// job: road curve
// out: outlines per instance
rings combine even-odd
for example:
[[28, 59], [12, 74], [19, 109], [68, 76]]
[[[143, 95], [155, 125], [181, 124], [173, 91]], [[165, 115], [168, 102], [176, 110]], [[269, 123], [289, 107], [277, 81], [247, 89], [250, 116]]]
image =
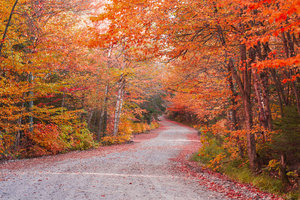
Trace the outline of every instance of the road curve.
[[78, 200], [89, 199], [94, 200], [98, 199], [119, 200], [177, 200], [228, 199], [224, 194], [209, 190], [205, 187], [200, 185], [197, 179], [192, 177], [188, 177], [183, 173], [177, 173], [174, 169], [176, 162], [171, 158], [176, 158], [184, 149], [192, 143], [197, 141], [191, 141], [187, 135], [198, 134], [191, 129], [170, 121], [164, 120], [161, 122], [162, 127], [157, 133], [157, 137], [145, 141], [136, 140], [132, 148], [126, 148], [122, 150], [99, 155], [80, 157], [75, 157], [54, 162], [42, 163], [20, 169], [9, 169], [2, 166], [0, 180], [0, 199], [14, 199], [30, 200], [34, 199], [43, 200]]

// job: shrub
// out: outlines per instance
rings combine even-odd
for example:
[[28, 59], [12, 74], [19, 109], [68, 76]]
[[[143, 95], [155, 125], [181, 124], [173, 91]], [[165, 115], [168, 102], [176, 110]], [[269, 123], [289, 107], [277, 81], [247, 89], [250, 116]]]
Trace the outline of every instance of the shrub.
[[75, 126], [67, 125], [65, 125], [60, 127], [61, 131], [61, 138], [62, 136], [64, 142], [67, 147], [68, 150], [84, 150], [95, 147], [96, 145], [93, 138], [93, 134], [87, 129], [87, 125], [83, 123]]
[[143, 133], [150, 130], [158, 127], [160, 125], [156, 122], [152, 122], [150, 126], [146, 123], [135, 123], [128, 120], [124, 120], [120, 123], [119, 127], [119, 131], [117, 136], [106, 136], [101, 139], [101, 143], [102, 145], [106, 145], [121, 144], [131, 140], [132, 136], [132, 134], [136, 134]]
[[273, 141], [271, 145], [271, 147], [274, 153], [277, 154], [277, 159], [279, 159], [280, 154], [285, 154], [287, 158], [287, 161], [290, 166], [297, 163], [300, 159], [300, 116], [299, 116], [296, 108], [290, 107], [285, 108], [285, 113], [284, 117], [274, 121], [275, 128], [277, 131], [277, 133], [273, 134]]
[[15, 137], [11, 135], [6, 133], [7, 132], [1, 132], [0, 130], [0, 159], [3, 159], [12, 157], [13, 154], [12, 149], [14, 145]]
[[[199, 151], [198, 154], [199, 158], [204, 164], [208, 164], [210, 163], [213, 165], [208, 165], [208, 167], [214, 168], [218, 168], [218, 166], [216, 166], [220, 164], [220, 159], [223, 159], [224, 157], [225, 151], [222, 147], [220, 143], [221, 142], [214, 138], [204, 137], [204, 135], [201, 139], [203, 145]], [[218, 159], [218, 161], [216, 160], [214, 159]]]
[[103, 137], [101, 143], [103, 144], [101, 145], [106, 145], [121, 144], [126, 142], [130, 140], [131, 139], [131, 135], [121, 135], [117, 136], [107, 136]]
[[25, 132], [26, 138], [24, 139], [29, 140], [25, 143], [29, 144], [25, 147], [24, 151], [26, 152], [25, 155], [32, 157], [41, 156], [45, 155], [56, 154], [66, 149], [65, 143], [64, 142], [60, 135], [58, 126], [54, 124], [35, 124], [34, 127], [33, 132], [27, 131]]

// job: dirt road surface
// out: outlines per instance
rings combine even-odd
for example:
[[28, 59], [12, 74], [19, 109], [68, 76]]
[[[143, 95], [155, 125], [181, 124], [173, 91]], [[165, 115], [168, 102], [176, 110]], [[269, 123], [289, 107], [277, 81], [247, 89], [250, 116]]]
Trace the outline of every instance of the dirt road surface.
[[0, 164], [0, 199], [7, 200], [13, 199], [30, 200], [36, 199], [41, 200], [81, 200], [85, 199], [96, 200], [100, 199], [115, 200], [175, 200], [228, 199], [273, 199], [272, 197], [259, 192], [255, 189], [226, 180], [213, 174], [192, 168], [190, 164], [185, 163], [192, 152], [195, 152], [200, 145], [199, 139], [196, 131], [192, 129], [174, 122], [163, 119], [161, 123], [161, 128], [149, 134], [135, 137], [134, 143], [101, 148], [83, 152], [74, 152], [63, 155], [51, 156], [25, 160], [11, 161]]

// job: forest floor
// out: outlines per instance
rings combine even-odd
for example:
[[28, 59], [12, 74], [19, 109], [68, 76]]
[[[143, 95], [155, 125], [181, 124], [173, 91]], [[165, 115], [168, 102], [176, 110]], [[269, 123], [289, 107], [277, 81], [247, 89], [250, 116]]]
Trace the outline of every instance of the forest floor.
[[277, 199], [273, 195], [262, 192], [250, 186], [234, 182], [219, 174], [201, 168], [194, 162], [189, 161], [190, 155], [198, 150], [201, 145], [196, 131], [183, 125], [165, 119], [161, 120], [161, 127], [147, 134], [135, 135], [134, 143], [128, 144], [109, 146], [91, 150], [31, 159], [11, 161], [0, 164], [0, 199], [14, 199], [65, 200], [87, 199], [132, 200], [155, 200], [164, 199], [169, 200], [182, 199], [186, 200], [215, 199]]

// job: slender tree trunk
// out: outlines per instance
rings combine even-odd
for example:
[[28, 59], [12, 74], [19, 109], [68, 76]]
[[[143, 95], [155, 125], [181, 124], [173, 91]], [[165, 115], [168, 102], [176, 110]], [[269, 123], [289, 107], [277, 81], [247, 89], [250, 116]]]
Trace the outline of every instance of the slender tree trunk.
[[[29, 116], [29, 131], [32, 132], [33, 132], [33, 118], [32, 114], [33, 104], [33, 97], [34, 95], [32, 89], [29, 91], [29, 95], [30, 99], [28, 108], [31, 113]], [[32, 73], [30, 71], [29, 78], [29, 82], [32, 86], [32, 83], [34, 79], [34, 77]]]
[[[286, 32], [282, 32], [282, 39], [287, 58], [296, 56], [295, 47], [294, 49], [294, 44], [298, 45], [298, 43], [294, 35], [291, 35], [290, 32], [284, 33]], [[293, 92], [295, 96], [297, 110], [299, 115], [300, 115], [300, 101], [299, 92], [297, 88], [297, 86], [295, 82], [292, 82], [291, 85], [291, 89]], [[293, 73], [290, 69], [288, 73], [287, 71], [286, 73], [289, 79], [293, 74]], [[289, 87], [288, 89], [288, 94], [287, 99], [289, 95]]]
[[[22, 122], [23, 110], [25, 106], [25, 103], [22, 103], [22, 110], [21, 115], [18, 120], [17, 123], [19, 127], [19, 129], [18, 129], [16, 138], [15, 143], [15, 149], [16, 149], [20, 146], [22, 134], [21, 135], [21, 130], [20, 130], [22, 126]], [[25, 97], [25, 94], [24, 95]]]
[[3, 34], [2, 41], [0, 41], [0, 58], [2, 55], [2, 51], [3, 47], [6, 37], [8, 29], [10, 25], [13, 14], [15, 9], [18, 2], [18, 0], [16, 0], [11, 10], [9, 18], [7, 23]]
[[257, 101], [259, 110], [259, 120], [265, 129], [266, 128], [268, 127], [267, 122], [267, 118], [264, 107], [265, 107], [264, 103], [262, 99], [262, 93], [260, 88], [259, 87], [259, 82], [257, 73], [253, 70], [253, 81], [254, 89], [256, 96]]
[[94, 110], [93, 110], [89, 113], [88, 117], [87, 122], [89, 128], [91, 128], [91, 122], [94, 114]]
[[290, 56], [290, 57], [294, 57], [296, 55], [294, 45], [294, 41], [293, 43], [292, 37], [290, 33], [291, 32], [288, 32], [286, 33], [287, 37], [287, 43], [289, 48]]
[[286, 168], [287, 168], [286, 159], [286, 155], [283, 153], [281, 153], [280, 164], [281, 165], [280, 168], [280, 174], [281, 180], [283, 184], [285, 189], [286, 189], [289, 184], [290, 186], [290, 183], [288, 177], [286, 173], [287, 173]]
[[267, 73], [263, 72], [260, 74], [260, 78], [262, 87], [263, 100], [264, 104], [265, 105], [264, 110], [266, 117], [267, 128], [270, 130], [274, 129], [273, 128], [272, 122], [272, 118], [270, 106], [270, 101], [269, 96], [270, 98], [269, 91], [268, 86], [269, 88], [268, 82]]
[[[288, 45], [290, 54], [290, 58], [291, 57], [297, 56], [296, 55], [294, 44], [296, 42], [293, 42], [298, 40], [293, 40], [292, 36], [289, 31], [288, 33], [287, 31], [286, 36], [287, 34], [287, 41], [286, 41]], [[296, 80], [292, 82], [291, 86], [294, 93], [296, 102], [296, 106], [298, 111], [299, 117], [300, 115], [300, 101], [299, 92], [296, 85]], [[296, 74], [292, 72], [292, 70], [289, 70], [289, 78], [294, 74]]]
[[297, 88], [296, 81], [293, 81], [292, 84], [292, 88], [295, 96], [296, 104], [299, 117], [300, 115], [300, 101], [299, 92]]
[[250, 61], [248, 65], [247, 60], [247, 55], [246, 46], [245, 44], [241, 44], [240, 46], [241, 60], [243, 71], [242, 70], [243, 84], [243, 89], [242, 96], [245, 115], [245, 122], [247, 133], [247, 143], [248, 155], [250, 167], [253, 172], [257, 171], [259, 167], [258, 166], [256, 150], [256, 144], [254, 134], [252, 133], [253, 121], [252, 109], [251, 98], [251, 67], [249, 70], [248, 68], [255, 59], [255, 50], [252, 48], [249, 49], [249, 55]]
[[[264, 120], [264, 128], [271, 130], [272, 130], [272, 119], [270, 107], [268, 83], [268, 78], [267, 71], [263, 71], [259, 73], [259, 75], [255, 73], [252, 74], [255, 75], [254, 80], [254, 84], [256, 84], [256, 94], [262, 95], [261, 96], [261, 102], [260, 104], [262, 109]], [[265, 60], [267, 57], [269, 52], [271, 51], [269, 47], [268, 43], [263, 43], [263, 46], [264, 52], [262, 53], [261, 43], [259, 41], [256, 46], [256, 52], [257, 56], [260, 61]], [[260, 92], [260, 93], [257, 92], [261, 91]]]
[[281, 38], [283, 42], [285, 52], [287, 59], [290, 55], [288, 45], [287, 38], [286, 40], [285, 32], [282, 32], [282, 38]]
[[[238, 130], [238, 122], [236, 112], [236, 106], [237, 104], [236, 99], [238, 94], [237, 93], [234, 88], [233, 80], [234, 78], [233, 69], [234, 71], [234, 63], [232, 58], [231, 57], [229, 58], [227, 50], [226, 51], [227, 46], [225, 37], [221, 26], [219, 25], [217, 25], [217, 29], [220, 41], [225, 48], [225, 61], [226, 63], [228, 59], [227, 67], [228, 75], [227, 81], [228, 80], [229, 85], [231, 93], [231, 95], [230, 99], [232, 108], [230, 114], [231, 112], [231, 130]], [[242, 146], [240, 142], [240, 138], [237, 136], [236, 138], [240, 156], [242, 160], [244, 157], [244, 151]]]
[[300, 47], [300, 45], [294, 33], [293, 32], [292, 36], [294, 44], [298, 47]]
[[273, 79], [276, 89], [279, 95], [279, 97], [281, 100], [282, 104], [286, 105], [284, 106], [288, 105], [287, 98], [284, 92], [283, 86], [282, 85], [276, 73], [275, 69], [270, 69], [271, 75]]
[[[233, 79], [232, 68], [234, 68], [234, 64], [232, 58], [230, 58], [227, 67], [228, 65], [227, 71], [228, 69], [228, 80], [231, 93], [230, 99], [232, 108], [231, 111], [231, 130], [235, 131], [239, 129], [238, 127], [238, 123], [236, 109], [237, 104], [236, 99], [238, 94], [237, 93], [235, 90], [233, 82]], [[240, 140], [239, 136], [236, 136], [237, 145], [239, 150], [239, 154], [242, 160], [244, 157], [244, 150], [240, 141]]]
[[121, 80], [119, 84], [119, 87], [118, 92], [116, 106], [115, 111], [114, 124], [113, 135], [117, 136], [118, 130], [120, 120], [121, 112], [122, 112], [123, 100], [124, 91], [125, 81], [122, 75]]
[[107, 120], [107, 107], [108, 95], [109, 89], [109, 85], [108, 82], [105, 88], [105, 95], [102, 106], [100, 114], [99, 123], [98, 123], [97, 140], [99, 141], [101, 137], [102, 134], [103, 136], [106, 130], [107, 122], [106, 124]]

